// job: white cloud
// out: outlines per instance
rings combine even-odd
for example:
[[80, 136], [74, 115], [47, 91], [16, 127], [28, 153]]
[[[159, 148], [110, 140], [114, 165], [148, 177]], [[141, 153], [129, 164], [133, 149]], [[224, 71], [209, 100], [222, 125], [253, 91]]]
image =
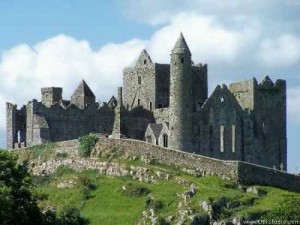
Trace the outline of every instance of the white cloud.
[[[168, 63], [170, 60], [170, 53], [181, 31], [186, 35], [186, 39], [191, 50], [196, 63], [202, 61], [210, 63], [215, 62], [219, 62], [232, 63], [241, 54], [242, 50], [255, 40], [259, 34], [255, 26], [244, 29], [240, 31], [233, 30], [229, 30], [217, 24], [213, 17], [205, 17], [197, 15], [194, 13], [181, 13], [174, 16], [170, 23], [155, 32], [149, 40], [143, 40], [135, 39], [122, 43], [117, 44], [113, 43], [108, 43], [98, 50], [91, 49], [88, 41], [75, 39], [65, 35], [59, 35], [36, 44], [33, 47], [26, 44], [19, 45], [1, 54], [0, 69], [0, 76], [2, 81], [0, 84], [0, 95], [5, 99], [16, 103], [20, 106], [33, 98], [40, 99], [40, 87], [57, 86], [64, 88], [63, 99], [69, 99], [73, 91], [77, 86], [81, 79], [85, 79], [92, 89], [97, 97], [103, 101], [107, 101], [116, 91], [116, 87], [122, 84], [122, 70], [135, 59], [143, 48], [147, 48], [154, 61], [161, 63]], [[1, 119], [0, 128], [4, 128], [5, 119]], [[5, 109], [2, 105], [0, 112], [2, 116]]]
[[272, 22], [272, 24], [288, 20], [293, 21], [299, 21], [299, 13], [300, 5], [298, 0], [263, 0], [265, 1], [257, 0], [244, 0], [242, 1], [238, 0], [224, 1], [220, 0], [215, 1], [207, 0], [191, 0], [187, 1], [177, 0], [142, 0], [138, 1], [134, 0], [129, 0], [125, 1], [119, 0], [124, 14], [129, 18], [152, 25], [158, 25], [168, 23], [173, 17], [175, 15], [182, 12], [194, 11], [203, 16], [217, 16], [221, 22], [229, 23], [232, 27], [234, 18], [242, 16], [253, 19], [258, 19], [261, 21]]
[[299, 122], [300, 124], [300, 86], [296, 86], [298, 87], [290, 88], [287, 91], [287, 106], [288, 116], [289, 120]]
[[108, 101], [111, 96], [116, 92], [116, 87], [122, 84], [122, 69], [134, 59], [145, 46], [145, 42], [137, 39], [119, 44], [107, 44], [97, 51], [92, 50], [87, 41], [79, 41], [71, 37], [63, 35], [60, 35], [41, 42], [31, 47], [25, 44], [17, 46], [3, 53], [1, 57], [0, 66], [0, 75], [1, 79], [0, 88], [0, 101], [1, 105], [0, 112], [1, 120], [0, 125], [0, 129], [4, 129], [5, 125], [5, 101], [12, 101], [20, 106], [33, 98], [40, 99], [40, 87], [57, 86], [64, 88], [64, 98], [69, 100], [73, 91], [82, 79], [85, 79], [94, 92], [97, 97], [103, 101]]
[[284, 34], [275, 39], [267, 39], [262, 41], [261, 44], [257, 57], [260, 63], [262, 63], [268, 66], [275, 67], [280, 67], [291, 66], [294, 64], [299, 63], [300, 59], [300, 38], [296, 36], [288, 34]]
[[187, 41], [193, 56], [195, 62], [201, 61], [208, 62], [219, 62], [232, 63], [244, 49], [252, 45], [259, 36], [260, 32], [259, 26], [255, 23], [249, 24], [243, 29], [239, 30], [227, 29], [217, 23], [216, 19], [213, 17], [206, 17], [198, 15], [195, 13], [190, 12], [188, 13], [181, 13], [173, 16], [170, 23], [159, 30], [153, 35], [149, 44], [149, 50], [154, 59], [161, 62], [169, 62], [170, 58], [169, 55], [180, 32], [182, 31]]

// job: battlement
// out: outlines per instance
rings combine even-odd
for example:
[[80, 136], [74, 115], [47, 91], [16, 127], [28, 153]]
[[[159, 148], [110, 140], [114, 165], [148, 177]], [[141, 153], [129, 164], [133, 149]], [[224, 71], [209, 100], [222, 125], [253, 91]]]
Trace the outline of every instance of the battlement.
[[271, 80], [269, 76], [265, 76], [262, 81], [257, 85], [257, 89], [262, 90], [262, 89], [267, 90], [273, 90], [286, 91], [286, 80], [279, 79], [275, 81], [275, 83]]

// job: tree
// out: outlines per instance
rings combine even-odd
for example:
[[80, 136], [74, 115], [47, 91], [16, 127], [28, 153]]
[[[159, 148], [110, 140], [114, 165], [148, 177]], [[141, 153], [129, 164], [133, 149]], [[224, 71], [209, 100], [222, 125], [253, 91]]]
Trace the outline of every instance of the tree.
[[4, 150], [0, 150], [0, 217], [0, 223], [3, 225], [15, 225], [43, 224], [43, 215], [37, 205], [38, 200], [46, 196], [42, 193], [38, 192], [31, 184], [31, 179], [25, 168], [17, 164], [17, 160], [16, 156], [12, 153], [8, 151]]

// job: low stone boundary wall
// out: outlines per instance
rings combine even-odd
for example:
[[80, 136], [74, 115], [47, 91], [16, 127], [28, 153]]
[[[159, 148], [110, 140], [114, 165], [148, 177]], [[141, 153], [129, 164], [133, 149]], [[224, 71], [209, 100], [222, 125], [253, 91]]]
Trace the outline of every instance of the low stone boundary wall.
[[250, 185], [254, 184], [270, 186], [276, 187], [289, 190], [291, 191], [300, 192], [300, 176], [298, 176], [281, 171], [270, 168], [239, 161], [238, 164], [238, 181], [241, 183]]
[[96, 151], [108, 151], [115, 148], [118, 149], [125, 154], [136, 156], [150, 156], [157, 159], [160, 162], [169, 165], [171, 165], [183, 168], [184, 167], [197, 170], [205, 174], [217, 175], [226, 178], [235, 179], [242, 184], [251, 185], [263, 185], [277, 187], [291, 191], [300, 192], [300, 176], [298, 176], [274, 169], [240, 161], [226, 161], [212, 158], [190, 153], [169, 149], [154, 145], [141, 141], [129, 139], [109, 139], [100, 139], [96, 146]]
[[[249, 185], [261, 185], [277, 187], [291, 191], [300, 192], [300, 176], [298, 176], [274, 169], [240, 161], [226, 161], [212, 158], [191, 153], [169, 149], [153, 145], [143, 141], [128, 139], [120, 139], [100, 138], [96, 145], [92, 154], [95, 156], [102, 152], [116, 152], [123, 154], [127, 157], [134, 156], [150, 158], [154, 158], [159, 162], [168, 165], [195, 170], [204, 176], [205, 175], [216, 175], [226, 179], [235, 180], [242, 184]], [[79, 144], [78, 140], [70, 140], [72, 141], [57, 142], [55, 148], [58, 152], [62, 149], [69, 153], [72, 148], [75, 152]], [[46, 167], [52, 164], [49, 161], [49, 165], [46, 163]], [[79, 162], [75, 165], [81, 165]], [[21, 149], [26, 151], [27, 148]], [[70, 162], [67, 159], [66, 162]]]
[[101, 151], [106, 152], [115, 149], [118, 151], [130, 156], [148, 157], [157, 159], [161, 163], [178, 167], [182, 168], [186, 168], [193, 169], [205, 175], [217, 175], [229, 179], [236, 179], [237, 175], [238, 161], [225, 161], [211, 158], [190, 153], [169, 149], [158, 146], [153, 145], [146, 142], [136, 140], [128, 139], [118, 139], [100, 138], [95, 148], [94, 155]]

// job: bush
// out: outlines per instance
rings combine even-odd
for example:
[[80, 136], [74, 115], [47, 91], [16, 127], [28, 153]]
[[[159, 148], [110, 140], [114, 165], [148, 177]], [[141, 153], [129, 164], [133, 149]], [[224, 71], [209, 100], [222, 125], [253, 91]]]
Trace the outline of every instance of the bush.
[[149, 197], [148, 198], [146, 201], [146, 208], [151, 208], [155, 210], [156, 211], [157, 211], [163, 208], [163, 202], [159, 200], [154, 200], [153, 198]]
[[97, 136], [92, 135], [89, 135], [79, 138], [79, 155], [82, 157], [90, 157], [91, 152], [93, 148], [96, 144], [99, 139]]
[[157, 222], [158, 225], [170, 225], [170, 223], [166, 221], [163, 217], [158, 217]]
[[6, 225], [15, 225], [38, 224], [43, 224], [43, 215], [38, 207], [37, 202], [47, 197], [45, 193], [35, 188], [32, 184], [32, 180], [26, 170], [22, 167], [17, 165], [17, 159], [13, 153], [4, 150], [0, 150], [0, 214], [0, 218], [1, 224]]
[[63, 225], [85, 225], [89, 224], [89, 221], [85, 218], [80, 215], [80, 213], [79, 209], [71, 207], [69, 208], [64, 208], [62, 212], [60, 214], [59, 220], [58, 224]]
[[150, 193], [150, 190], [142, 186], [138, 185], [134, 185], [131, 183], [129, 183], [129, 184], [125, 186], [125, 190], [123, 190], [125, 195], [131, 197], [132, 197], [144, 196]]
[[90, 197], [90, 192], [91, 190], [95, 190], [96, 189], [96, 185], [89, 177], [85, 176], [78, 176], [80, 184], [83, 186], [83, 195], [85, 200], [89, 199], [91, 196]]

